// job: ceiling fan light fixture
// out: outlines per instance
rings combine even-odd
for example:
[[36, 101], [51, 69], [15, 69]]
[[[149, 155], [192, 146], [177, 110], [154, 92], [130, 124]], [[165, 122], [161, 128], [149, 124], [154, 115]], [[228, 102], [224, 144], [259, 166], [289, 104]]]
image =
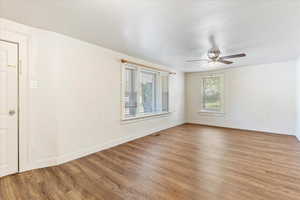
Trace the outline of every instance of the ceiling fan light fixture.
[[210, 59], [215, 61], [218, 57], [219, 59], [219, 57], [221, 53], [219, 49], [217, 48], [214, 48], [210, 49], [207, 53], [207, 57]]

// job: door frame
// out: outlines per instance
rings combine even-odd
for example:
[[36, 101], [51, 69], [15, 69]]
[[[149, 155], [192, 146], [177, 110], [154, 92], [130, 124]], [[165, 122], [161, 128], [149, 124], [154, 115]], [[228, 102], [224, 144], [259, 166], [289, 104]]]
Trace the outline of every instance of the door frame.
[[0, 41], [5, 42], [12, 44], [16, 44], [17, 46], [18, 63], [17, 67], [18, 75], [17, 82], [18, 80], [18, 109], [17, 107], [18, 113], [18, 172], [23, 172], [32, 169], [32, 163], [31, 165], [29, 142], [30, 141], [28, 129], [29, 125], [28, 120], [29, 119], [28, 114], [28, 80], [29, 52], [29, 47], [30, 37], [17, 31], [5, 29], [0, 29]]

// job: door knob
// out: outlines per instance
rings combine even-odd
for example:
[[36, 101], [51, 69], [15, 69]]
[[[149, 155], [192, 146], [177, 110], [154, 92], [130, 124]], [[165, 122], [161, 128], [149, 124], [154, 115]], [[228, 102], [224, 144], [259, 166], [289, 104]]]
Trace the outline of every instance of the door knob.
[[13, 116], [15, 114], [15, 110], [10, 110], [9, 113], [10, 116]]

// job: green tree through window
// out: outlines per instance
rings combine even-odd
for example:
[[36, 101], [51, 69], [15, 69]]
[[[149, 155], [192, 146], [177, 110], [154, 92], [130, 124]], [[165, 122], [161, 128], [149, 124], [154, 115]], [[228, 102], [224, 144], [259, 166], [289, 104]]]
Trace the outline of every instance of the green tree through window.
[[221, 111], [221, 98], [222, 84], [221, 77], [215, 76], [217, 77], [211, 77], [203, 78], [203, 108], [204, 110], [213, 111]]

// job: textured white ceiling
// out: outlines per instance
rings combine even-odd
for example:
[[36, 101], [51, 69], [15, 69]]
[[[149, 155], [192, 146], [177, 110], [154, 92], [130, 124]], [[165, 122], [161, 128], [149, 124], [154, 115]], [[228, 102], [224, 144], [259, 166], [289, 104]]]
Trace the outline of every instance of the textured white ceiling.
[[61, 33], [105, 47], [150, 61], [188, 71], [198, 71], [229, 67], [225, 65], [218, 65], [202, 63], [186, 63], [185, 60], [206, 56], [206, 50], [210, 48], [209, 37], [213, 36], [223, 55], [244, 52], [248, 56], [244, 58], [234, 59], [235, 63], [231, 67], [254, 64], [258, 64], [282, 61], [295, 58], [300, 55], [300, 0], [183, 0], [47, 0], [0, 0], [0, 16], [12, 20], [25, 24]]

